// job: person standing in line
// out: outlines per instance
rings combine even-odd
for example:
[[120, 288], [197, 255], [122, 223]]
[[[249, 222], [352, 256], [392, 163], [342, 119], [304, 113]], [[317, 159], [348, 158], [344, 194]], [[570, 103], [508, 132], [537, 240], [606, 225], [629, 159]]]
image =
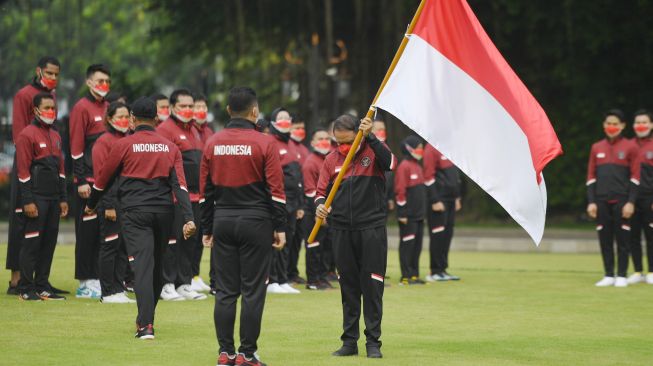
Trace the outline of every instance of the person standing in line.
[[[302, 285], [306, 285], [306, 280], [299, 275], [298, 262], [303, 242], [306, 235], [303, 217], [297, 220], [295, 233], [294, 237], [289, 239], [289, 249], [288, 272], [287, 276], [289, 281], [294, 284]], [[306, 136], [305, 123], [303, 117], [298, 114], [294, 114], [291, 119], [290, 139], [288, 143], [293, 146], [298, 156], [298, 161], [301, 169], [304, 165], [310, 153], [308, 149], [303, 143]], [[305, 215], [306, 210], [303, 210]]]
[[150, 97], [156, 103], [157, 107], [157, 125], [167, 120], [170, 116], [170, 105], [168, 97], [163, 94], [155, 94]]

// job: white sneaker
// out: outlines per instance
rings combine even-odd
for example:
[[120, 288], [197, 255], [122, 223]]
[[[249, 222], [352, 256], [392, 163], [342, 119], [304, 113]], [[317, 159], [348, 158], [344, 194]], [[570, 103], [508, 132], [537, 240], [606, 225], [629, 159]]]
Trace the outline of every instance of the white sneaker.
[[87, 280], [87, 286], [92, 288], [99, 292], [101, 292], [101, 285], [99, 280], [97, 279], [90, 279], [92, 280]]
[[431, 276], [433, 275], [426, 275], [425, 280], [427, 282], [433, 282], [437, 281]]
[[162, 300], [169, 301], [182, 301], [186, 299], [180, 295], [175, 289], [174, 285], [172, 283], [168, 283], [163, 286], [162, 291], [160, 297]]
[[194, 276], [191, 282], [191, 289], [198, 292], [207, 292], [211, 290], [211, 288], [207, 285], [205, 283], [200, 276]]
[[606, 287], [613, 286], [615, 283], [615, 278], [606, 276], [607, 277], [603, 277], [600, 281], [595, 284], [596, 287]]
[[630, 285], [639, 283], [645, 281], [645, 277], [639, 272], [635, 272], [630, 276], [628, 277], [627, 282]]
[[292, 294], [297, 294], [301, 293], [300, 291], [294, 288], [289, 284], [287, 283], [285, 283], [278, 286], [285, 291], [285, 293]]
[[122, 292], [117, 295], [119, 295], [128, 303], [136, 303], [136, 300], [134, 300], [128, 297], [126, 292]]
[[286, 292], [285, 290], [281, 288], [281, 286], [277, 283], [269, 283], [267, 287], [267, 293], [278, 294], [285, 294]]
[[617, 277], [614, 285], [616, 287], [626, 287], [628, 286], [628, 282], [626, 278], [627, 277]]
[[176, 289], [177, 293], [183, 297], [188, 300], [203, 300], [207, 298], [206, 294], [199, 293], [193, 290], [192, 291], [191, 285], [187, 284], [185, 284], [180, 286]]
[[104, 303], [121, 304], [128, 303], [127, 299], [123, 298], [120, 293], [118, 293], [111, 295], [102, 297], [101, 302]]
[[649, 272], [646, 276], [646, 283], [649, 284], [653, 285], [653, 273]]

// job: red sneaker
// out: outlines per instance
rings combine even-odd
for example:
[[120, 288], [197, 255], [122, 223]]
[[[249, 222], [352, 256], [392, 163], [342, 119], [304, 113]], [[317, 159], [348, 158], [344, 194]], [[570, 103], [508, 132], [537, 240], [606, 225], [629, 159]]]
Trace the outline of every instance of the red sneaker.
[[226, 352], [221, 352], [218, 358], [217, 365], [218, 366], [232, 366], [236, 365], [236, 354], [231, 355]]
[[267, 365], [263, 363], [258, 360], [256, 356], [252, 356], [251, 358], [246, 357], [243, 353], [239, 353], [236, 358], [235, 365], [238, 366], [265, 366]]

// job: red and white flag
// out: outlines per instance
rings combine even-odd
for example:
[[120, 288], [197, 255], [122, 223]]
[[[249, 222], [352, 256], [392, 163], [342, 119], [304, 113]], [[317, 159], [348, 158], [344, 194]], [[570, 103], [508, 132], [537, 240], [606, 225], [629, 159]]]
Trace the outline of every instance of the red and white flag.
[[427, 0], [403, 53], [375, 105], [391, 113], [424, 138], [455, 163], [462, 171], [499, 202], [506, 210], [528, 233], [537, 245], [540, 241], [544, 230], [547, 202], [546, 189], [542, 172], [547, 163], [562, 153], [561, 146], [545, 112], [501, 55], [488, 36], [465, 0]]

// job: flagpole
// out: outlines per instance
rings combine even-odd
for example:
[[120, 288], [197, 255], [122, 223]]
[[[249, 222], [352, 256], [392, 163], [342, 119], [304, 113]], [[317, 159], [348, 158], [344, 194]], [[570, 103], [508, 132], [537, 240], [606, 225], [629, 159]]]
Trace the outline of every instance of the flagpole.
[[[375, 105], [377, 100], [385, 86], [390, 76], [394, 70], [407, 44], [409, 35], [411, 35], [421, 14], [424, 6], [427, 0], [421, 0], [419, 5], [402, 41], [393, 59], [375, 96], [366, 114], [366, 118], [373, 118], [375, 111]], [[347, 155], [339, 173], [336, 178], [324, 204], [327, 209], [329, 209], [341, 182], [348, 168], [353, 157], [357, 151], [363, 136], [362, 132], [359, 130]], [[316, 217], [316, 221], [308, 239], [308, 244], [313, 243], [322, 224], [323, 220]]]

